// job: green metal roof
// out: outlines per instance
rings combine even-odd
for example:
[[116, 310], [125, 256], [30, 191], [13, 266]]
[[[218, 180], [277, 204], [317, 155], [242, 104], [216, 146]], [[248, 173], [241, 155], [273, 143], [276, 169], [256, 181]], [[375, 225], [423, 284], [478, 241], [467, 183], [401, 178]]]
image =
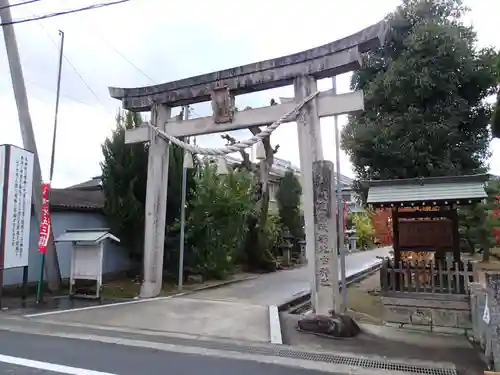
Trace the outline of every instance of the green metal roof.
[[98, 243], [108, 239], [118, 242], [121, 242], [118, 238], [109, 232], [109, 229], [105, 228], [91, 228], [89, 229], [72, 229], [68, 230], [64, 233], [55, 239], [55, 242], [75, 242]]
[[437, 201], [443, 202], [467, 204], [487, 197], [484, 187], [485, 182], [488, 178], [488, 175], [475, 175], [471, 176], [440, 177], [413, 179], [385, 180], [381, 181], [372, 181], [368, 182], [369, 189], [368, 194], [367, 203], [374, 205], [408, 203], [423, 203], [432, 204]]

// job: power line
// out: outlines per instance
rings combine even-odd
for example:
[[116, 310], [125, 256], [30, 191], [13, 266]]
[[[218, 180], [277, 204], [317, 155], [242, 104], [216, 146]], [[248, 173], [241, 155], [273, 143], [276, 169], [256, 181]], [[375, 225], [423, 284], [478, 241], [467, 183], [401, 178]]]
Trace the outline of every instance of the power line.
[[129, 59], [120, 51], [116, 48], [100, 33], [96, 27], [92, 27], [90, 31], [93, 31], [95, 35], [99, 37], [103, 43], [104, 43], [111, 49], [116, 53], [126, 62], [130, 65], [138, 72], [152, 83], [157, 85], [157, 83], [152, 77], [147, 74]]
[[[74, 72], [80, 79], [82, 82], [90, 92], [95, 98], [99, 105], [100, 105], [109, 113], [110, 113], [109, 109], [106, 108], [102, 103], [100, 99], [95, 92], [86, 81], [83, 77], [77, 70], [76, 68], [65, 54], [62, 55], [65, 60], [70, 66]], [[58, 45], [57, 43], [45, 27], [41, 22], [37, 21], [36, 23], [47, 35], [52, 42], [57, 48]], [[88, 105], [89, 104], [80, 100], [75, 100], [81, 102]]]
[[[136, 65], [121, 52], [117, 49], [105, 38], [94, 28], [92, 29], [94, 33], [110, 48], [129, 64], [141, 74], [150, 81], [154, 84], [157, 82], [147, 74]], [[99, 102], [99, 100], [96, 95], [81, 76], [76, 70], [72, 63], [68, 59], [64, 54], [65, 59], [75, 72], [82, 80], [82, 81], [93, 94]], [[130, 0], [122, 0], [120, 1], [116, 1], [113, 3], [99, 4], [102, 6], [116, 4]], [[49, 36], [55, 45], [57, 45], [53, 39], [48, 33], [46, 29], [44, 28], [45, 31]], [[33, 13], [33, 18], [29, 20], [34, 20], [38, 21], [37, 17]], [[41, 0], [28, 0], [26, 3], [37, 1]], [[41, 23], [37, 23], [42, 27]], [[17, 23], [15, 20], [13, 23]]]
[[[115, 2], [92, 5], [87, 7], [65, 12], [60, 12], [49, 15], [39, 17], [32, 13], [33, 17], [24, 20], [14, 21], [11, 23], [5, 23], [5, 25], [32, 21], [37, 21], [37, 24], [41, 27], [51, 40], [56, 47], [57, 44], [45, 27], [38, 21], [41, 19], [52, 17], [58, 15], [68, 14], [80, 11], [92, 9], [122, 3], [130, 0], [120, 0]], [[154, 84], [156, 84], [155, 80], [148, 75], [117, 49], [96, 30], [93, 28], [94, 31], [101, 40], [105, 43], [116, 53], [146, 78]], [[62, 56], [82, 82], [92, 94], [100, 105], [107, 111], [109, 111], [101, 102], [101, 101], [97, 95], [65, 54]], [[23, 3], [15, 4], [16, 5], [27, 4], [39, 1], [41, 0], [28, 0]]]
[[[87, 102], [73, 97], [63, 93], [60, 94], [61, 97], [80, 104], [86, 105], [93, 108], [97, 108], [92, 104]], [[44, 86], [32, 81], [26, 81], [29, 85], [34, 85], [42, 89], [52, 93], [54, 92], [54, 90], [50, 88]], [[53, 103], [48, 100], [44, 98], [34, 96], [38, 99], [48, 104], [53, 105]]]
[[[117, 1], [106, 3], [101, 3], [88, 6], [76, 9], [51, 13], [44, 15], [31, 18], [22, 19], [4, 23], [0, 23], [0, 26], [12, 25], [22, 23], [39, 20], [50, 18], [58, 16], [71, 14], [83, 11], [89, 10], [96, 9], [109, 6], [127, 2], [131, 0], [117, 0]], [[32, 1], [34, 0], [29, 0]]]
[[75, 73], [80, 79], [82, 82], [92, 94], [98, 102], [104, 108], [109, 112], [109, 111], [101, 102], [101, 101], [95, 92], [86, 81], [83, 77], [77, 70], [76, 68], [71, 62], [67, 56], [63, 55], [63, 57], [65, 60], [70, 66]]
[[[82, 100], [63, 93], [59, 95], [63, 98], [67, 99], [76, 103], [78, 103], [89, 106], [89, 107], [96, 108], [95, 104], [90, 103]], [[50, 88], [31, 80], [25, 79], [25, 81], [28, 85], [26, 86], [30, 87], [31, 85], [36, 86], [39, 88], [48, 92], [54, 93], [54, 89]], [[54, 104], [44, 97], [35, 96], [35, 98], [48, 104], [52, 105]], [[111, 112], [105, 108], [104, 108], [108, 114], [111, 114]], [[2, 80], [0, 80], [1, 84]]]
[[191, 112], [198, 117], [204, 117], [202, 116], [196, 112], [193, 108], [188, 109], [191, 111], [189, 112]]
[[121, 57], [134, 68], [141, 74], [150, 81], [154, 84], [156, 84], [156, 81], [148, 75], [136, 65], [121, 52], [117, 49], [94, 28], [91, 30], [110, 48]]
[[0, 7], [0, 11], [1, 10], [9, 8], [13, 8], [17, 6], [25, 5], [37, 2], [42, 0], [29, 0], [18, 3], [12, 4], [11, 4], [7, 6]]

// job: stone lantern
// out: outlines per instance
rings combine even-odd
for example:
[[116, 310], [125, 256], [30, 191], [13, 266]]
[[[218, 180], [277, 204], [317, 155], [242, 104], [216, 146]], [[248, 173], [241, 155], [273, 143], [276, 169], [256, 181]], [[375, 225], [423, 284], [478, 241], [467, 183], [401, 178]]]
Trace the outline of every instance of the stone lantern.
[[283, 255], [283, 265], [287, 267], [291, 265], [291, 253], [293, 246], [293, 237], [287, 228], [283, 231], [282, 251]]

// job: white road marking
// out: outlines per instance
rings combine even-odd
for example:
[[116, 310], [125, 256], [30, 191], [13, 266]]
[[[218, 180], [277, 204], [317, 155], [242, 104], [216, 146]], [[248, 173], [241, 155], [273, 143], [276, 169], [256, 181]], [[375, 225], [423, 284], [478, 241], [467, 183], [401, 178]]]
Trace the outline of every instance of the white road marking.
[[72, 375], [118, 375], [115, 374], [79, 368], [61, 365], [51, 363], [32, 360], [24, 358], [2, 355], [0, 353], [0, 362], [31, 368], [65, 374]]
[[44, 316], [55, 315], [57, 314], [75, 312], [89, 310], [106, 308], [111, 307], [134, 304], [170, 299], [173, 297], [178, 297], [183, 295], [187, 293], [180, 293], [172, 296], [158, 297], [146, 299], [136, 299], [128, 301], [119, 302], [106, 304], [102, 305], [95, 305], [78, 308], [73, 308], [61, 310], [57, 310], [39, 313], [27, 314], [23, 317], [30, 318]]

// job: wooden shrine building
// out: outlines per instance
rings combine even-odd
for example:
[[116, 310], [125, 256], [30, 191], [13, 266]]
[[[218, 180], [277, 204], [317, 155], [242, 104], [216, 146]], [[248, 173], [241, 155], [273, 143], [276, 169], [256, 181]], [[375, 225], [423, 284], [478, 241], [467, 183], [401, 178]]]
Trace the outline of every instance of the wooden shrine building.
[[367, 205], [372, 208], [392, 208], [391, 222], [393, 230], [394, 258], [384, 260], [381, 270], [381, 292], [387, 321], [403, 324], [423, 324], [431, 326], [446, 326], [467, 328], [470, 323], [470, 313], [468, 284], [472, 281], [473, 275], [472, 263], [461, 259], [458, 211], [461, 206], [467, 206], [481, 201], [487, 197], [484, 187], [489, 175], [462, 176], [370, 181], [364, 183], [368, 188]]

